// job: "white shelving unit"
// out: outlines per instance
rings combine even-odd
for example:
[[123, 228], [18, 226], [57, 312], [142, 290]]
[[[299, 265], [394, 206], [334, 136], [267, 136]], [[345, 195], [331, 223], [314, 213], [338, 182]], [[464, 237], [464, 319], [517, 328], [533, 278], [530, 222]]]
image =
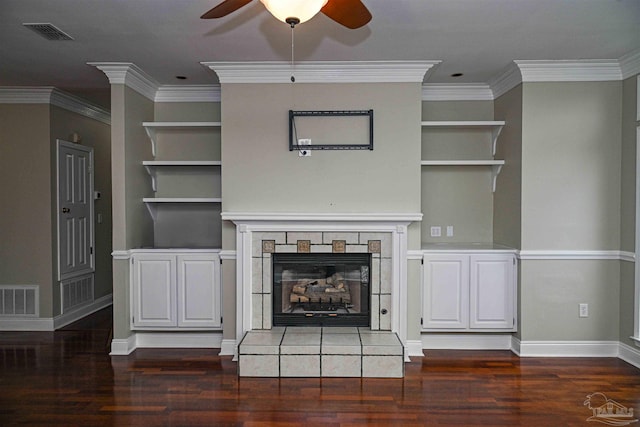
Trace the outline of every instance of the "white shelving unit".
[[[495, 157], [497, 140], [505, 124], [505, 121], [421, 121], [422, 128], [456, 128], [460, 129], [469, 128], [487, 129], [491, 130], [491, 155]], [[434, 166], [487, 166], [491, 167], [492, 175], [491, 183], [493, 192], [495, 192], [497, 177], [501, 171], [505, 160], [422, 160], [420, 165], [429, 167]]]
[[492, 155], [495, 155], [497, 140], [505, 124], [505, 121], [423, 121], [421, 123], [423, 127], [457, 128], [489, 128], [492, 132]]
[[221, 161], [143, 161], [142, 163], [145, 167], [152, 180], [152, 187], [154, 192], [157, 191], [157, 170], [161, 168], [170, 167], [183, 167], [198, 168], [221, 167]]
[[157, 130], [173, 130], [196, 129], [218, 128], [221, 127], [221, 122], [143, 122], [142, 124], [152, 144], [152, 154], [155, 158], [157, 151]]
[[[142, 124], [152, 144], [152, 152], [154, 159], [158, 154], [158, 141], [159, 133], [165, 131], [184, 132], [184, 142], [188, 144], [189, 131], [203, 131], [221, 129], [221, 122], [143, 122]], [[198, 170], [199, 172], [218, 169], [218, 176], [223, 162], [219, 160], [145, 160], [142, 164], [151, 178], [151, 184], [154, 192], [158, 192], [158, 171], [162, 170], [167, 171], [173, 168], [184, 168], [190, 171]], [[219, 204], [223, 201], [220, 197], [150, 197], [142, 199], [155, 223], [159, 220], [159, 210], [163, 206], [170, 205], [184, 205], [184, 214], [189, 215], [190, 205]], [[181, 144], [181, 140], [174, 140], [170, 144]], [[179, 173], [175, 177], [180, 178]]]

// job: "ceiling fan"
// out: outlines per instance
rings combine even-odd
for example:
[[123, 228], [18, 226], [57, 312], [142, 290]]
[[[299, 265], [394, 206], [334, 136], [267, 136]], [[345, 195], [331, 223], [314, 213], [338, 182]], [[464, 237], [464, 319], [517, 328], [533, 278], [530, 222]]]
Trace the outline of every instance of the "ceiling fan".
[[[336, 22], [350, 29], [356, 29], [366, 25], [373, 17], [361, 0], [260, 0], [265, 6], [276, 18], [293, 26], [308, 20], [320, 12]], [[223, 17], [241, 8], [253, 0], [225, 0], [201, 16], [202, 19], [213, 19]]]

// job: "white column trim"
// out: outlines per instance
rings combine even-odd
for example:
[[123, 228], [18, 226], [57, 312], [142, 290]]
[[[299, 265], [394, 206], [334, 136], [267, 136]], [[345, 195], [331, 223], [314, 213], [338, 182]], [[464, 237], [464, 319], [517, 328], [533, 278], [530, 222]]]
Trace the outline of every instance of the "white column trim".
[[156, 81], [133, 63], [121, 62], [88, 62], [87, 64], [95, 67], [104, 72], [109, 80], [110, 84], [122, 84], [136, 91], [150, 100], [154, 102], [159, 85]]

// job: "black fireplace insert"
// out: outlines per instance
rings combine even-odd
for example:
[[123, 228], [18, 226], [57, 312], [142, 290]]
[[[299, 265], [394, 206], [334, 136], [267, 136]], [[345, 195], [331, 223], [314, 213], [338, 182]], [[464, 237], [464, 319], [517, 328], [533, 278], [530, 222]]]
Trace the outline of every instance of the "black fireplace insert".
[[273, 253], [272, 257], [273, 287], [273, 326], [370, 326], [370, 281], [371, 255], [367, 253]]

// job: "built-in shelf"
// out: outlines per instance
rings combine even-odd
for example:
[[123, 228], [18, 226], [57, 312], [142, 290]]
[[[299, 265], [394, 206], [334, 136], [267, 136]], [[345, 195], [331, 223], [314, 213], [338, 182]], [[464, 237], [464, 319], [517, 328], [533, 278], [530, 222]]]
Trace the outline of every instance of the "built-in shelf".
[[191, 203], [216, 204], [222, 202], [222, 198], [165, 198], [143, 198], [143, 201], [147, 207], [154, 221], [157, 219], [157, 206], [164, 204], [182, 204]]
[[221, 128], [221, 122], [143, 122], [142, 124], [152, 144], [152, 153], [155, 158], [157, 150], [157, 142], [156, 140], [157, 130], [177, 130], [217, 128]]
[[160, 168], [181, 166], [193, 168], [203, 167], [201, 168], [218, 167], [222, 165], [221, 161], [143, 161], [142, 163], [145, 167], [152, 180], [152, 188], [154, 192], [157, 191], [157, 170]]
[[490, 166], [492, 174], [491, 182], [492, 188], [492, 192], [495, 192], [497, 177], [506, 161], [502, 160], [424, 160], [420, 162], [422, 166]]
[[422, 121], [421, 123], [422, 127], [431, 127], [454, 128], [489, 128], [492, 132], [492, 155], [495, 155], [497, 140], [505, 124], [505, 121]]

